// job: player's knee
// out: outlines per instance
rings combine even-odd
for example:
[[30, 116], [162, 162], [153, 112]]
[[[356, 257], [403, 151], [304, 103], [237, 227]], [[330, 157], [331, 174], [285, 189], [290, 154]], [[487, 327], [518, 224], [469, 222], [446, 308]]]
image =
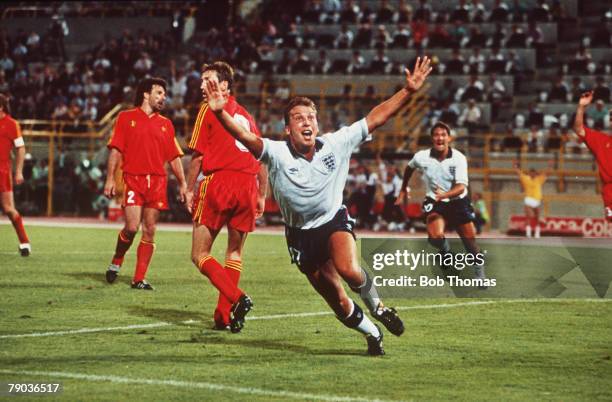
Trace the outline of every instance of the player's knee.
[[123, 230], [124, 233], [126, 237], [131, 238], [133, 239], [136, 235], [138, 231], [138, 224], [126, 224], [126, 225]]
[[226, 260], [240, 261], [242, 259], [241, 256], [241, 252], [238, 250], [234, 250], [226, 252]]
[[194, 265], [199, 269], [199, 264], [202, 259], [210, 255], [210, 253], [209, 252], [205, 252], [200, 251], [196, 252], [192, 252], [191, 257], [191, 259]]
[[18, 211], [13, 207], [9, 207], [4, 209], [4, 212], [11, 221], [12, 221], [18, 217]]
[[144, 237], [151, 240], [153, 239], [155, 235], [156, 229], [155, 225], [143, 225], [142, 231], [143, 229], [143, 237]]
[[349, 263], [344, 264], [340, 264], [336, 265], [336, 270], [341, 277], [347, 282], [350, 287], [360, 287], [363, 283], [363, 276], [360, 267]]

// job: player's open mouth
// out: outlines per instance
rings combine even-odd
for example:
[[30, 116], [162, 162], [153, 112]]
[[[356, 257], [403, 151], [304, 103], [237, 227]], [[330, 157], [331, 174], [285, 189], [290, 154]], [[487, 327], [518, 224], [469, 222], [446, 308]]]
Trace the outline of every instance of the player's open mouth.
[[305, 139], [309, 139], [311, 138], [313, 134], [311, 130], [306, 130], [302, 132], [302, 134]]

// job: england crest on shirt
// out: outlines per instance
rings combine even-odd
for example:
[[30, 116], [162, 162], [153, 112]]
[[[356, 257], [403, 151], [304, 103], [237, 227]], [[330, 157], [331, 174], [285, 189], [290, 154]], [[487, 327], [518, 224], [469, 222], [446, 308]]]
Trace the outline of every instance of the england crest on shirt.
[[321, 158], [322, 161], [328, 171], [331, 172], [336, 169], [336, 159], [334, 154], [333, 153], [329, 153]]

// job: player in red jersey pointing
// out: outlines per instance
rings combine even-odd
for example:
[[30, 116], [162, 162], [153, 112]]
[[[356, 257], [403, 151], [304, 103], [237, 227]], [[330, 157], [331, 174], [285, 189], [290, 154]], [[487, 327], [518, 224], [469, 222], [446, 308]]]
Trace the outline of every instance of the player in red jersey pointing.
[[[242, 266], [242, 250], [248, 233], [254, 230], [256, 218], [263, 213], [267, 183], [267, 171], [240, 142], [231, 137], [204, 102], [197, 117], [189, 147], [194, 152], [189, 166], [188, 175], [187, 207], [192, 213], [194, 224], [193, 228], [192, 261], [219, 291], [218, 303], [214, 313], [215, 329], [225, 329], [230, 325], [232, 332], [239, 332], [243, 326], [244, 316], [250, 310], [252, 302], [238, 287]], [[237, 123], [250, 132], [260, 135], [253, 118], [236, 100], [231, 94], [233, 79], [233, 69], [226, 62], [217, 62], [202, 66], [202, 89], [211, 78], [219, 81], [227, 101], [225, 109]], [[228, 242], [223, 267], [210, 253], [216, 237], [223, 226], [228, 227]], [[193, 194], [192, 190], [200, 171], [205, 176], [198, 185], [197, 195]]]
[[584, 126], [584, 113], [587, 106], [592, 102], [593, 96], [593, 91], [582, 94], [577, 107], [574, 125], [574, 130], [579, 137], [584, 141], [595, 157], [603, 184], [602, 193], [604, 203], [605, 215], [608, 222], [612, 222], [612, 136], [589, 128]]

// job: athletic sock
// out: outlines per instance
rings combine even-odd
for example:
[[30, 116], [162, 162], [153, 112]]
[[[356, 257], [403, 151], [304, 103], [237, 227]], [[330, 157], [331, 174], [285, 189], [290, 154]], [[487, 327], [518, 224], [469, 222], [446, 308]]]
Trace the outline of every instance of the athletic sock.
[[133, 278], [133, 282], [136, 283], [145, 279], [146, 274], [155, 248], [155, 243], [142, 240], [141, 241], [138, 246], [137, 251], [137, 257], [135, 273]]
[[449, 252], [450, 252], [450, 246], [446, 238], [444, 237], [442, 238], [429, 238], [428, 240], [431, 245], [437, 249], [440, 253], [445, 254]]
[[360, 268], [365, 280], [363, 282], [359, 287], [354, 287], [350, 286], [351, 290], [359, 294], [362, 300], [366, 305], [369, 311], [373, 314], [375, 314], [376, 310], [381, 302], [378, 292], [369, 275], [363, 268]]
[[337, 317], [343, 324], [349, 328], [353, 329], [365, 335], [371, 335], [375, 337], [380, 337], [380, 332], [377, 326], [364, 314], [362, 310], [358, 304], [351, 300], [352, 305], [351, 310], [349, 314], [346, 318], [341, 318]]
[[[217, 305], [214, 314], [214, 319], [217, 324], [229, 324], [230, 318], [230, 312], [232, 304], [222, 293], [219, 293]], [[226, 260], [224, 270], [229, 277], [232, 283], [237, 287], [240, 279], [242, 268], [242, 264], [240, 260]]]
[[135, 236], [135, 232], [134, 234], [129, 233], [124, 230], [121, 230], [118, 235], [115, 253], [112, 260], [112, 264], [119, 266], [121, 266], [123, 262], [126, 253], [132, 244]]
[[526, 237], [531, 238], [532, 236], [532, 229], [530, 225], [527, 225], [526, 228]]
[[201, 273], [207, 277], [210, 281], [232, 304], [236, 302], [243, 293], [232, 281], [221, 265], [210, 255], [202, 258], [198, 263], [198, 267]]
[[23, 224], [23, 220], [20, 214], [16, 214], [14, 218], [10, 219], [18, 237], [19, 241], [20, 244], [24, 244], [29, 243], [29, 239], [27, 235]]
[[535, 227], [535, 238], [540, 238], [540, 227], [538, 223]]

